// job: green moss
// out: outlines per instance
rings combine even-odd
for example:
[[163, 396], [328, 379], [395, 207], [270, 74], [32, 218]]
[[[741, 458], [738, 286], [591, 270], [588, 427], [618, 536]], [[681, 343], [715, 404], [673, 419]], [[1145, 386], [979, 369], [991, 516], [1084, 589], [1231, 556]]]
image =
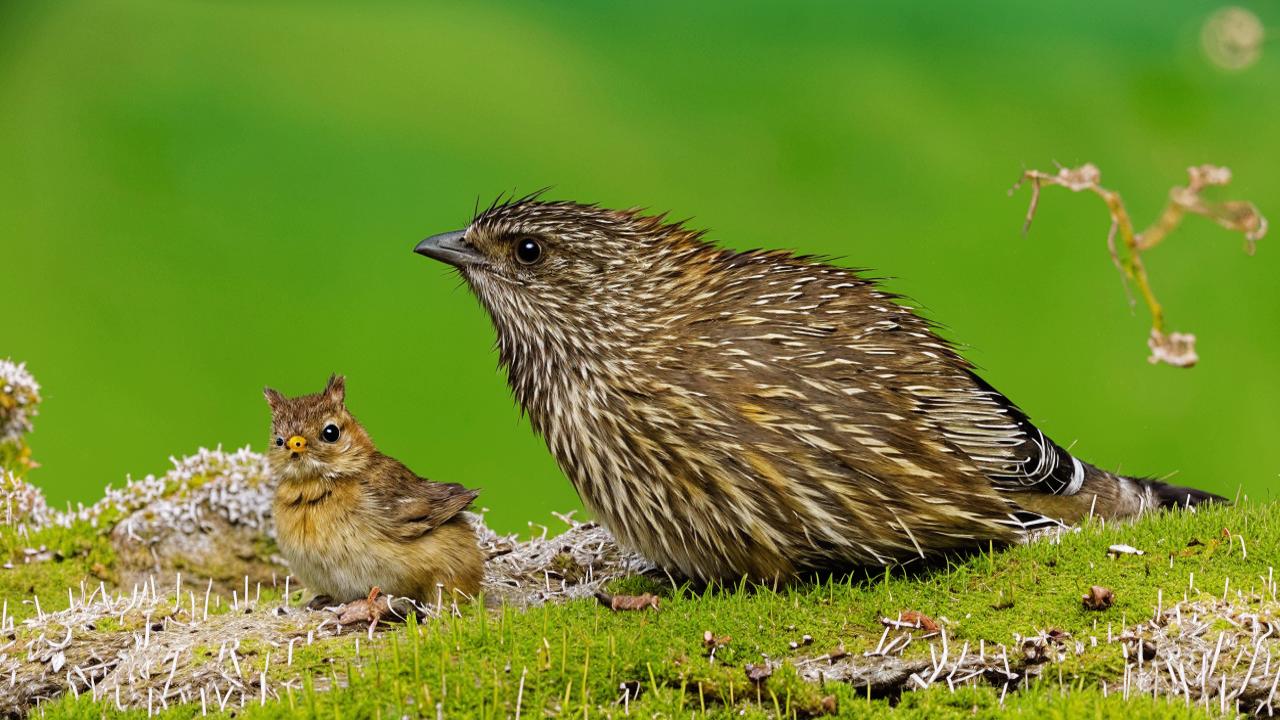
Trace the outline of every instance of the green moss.
[[[0, 557], [13, 564], [13, 569], [0, 569], [0, 596], [8, 601], [10, 615], [20, 620], [35, 614], [34, 605], [21, 602], [39, 596], [42, 610], [49, 611], [65, 608], [67, 604], [67, 589], [72, 588], [78, 593], [81, 583], [90, 588], [111, 579], [115, 556], [109, 540], [101, 530], [83, 522], [76, 522], [70, 528], [50, 527], [21, 536], [14, 527], [0, 525]], [[49, 558], [36, 562], [28, 562], [27, 548], [45, 548]]]
[[552, 558], [550, 565], [550, 570], [558, 575], [568, 583], [578, 583], [585, 577], [586, 573], [585, 569], [580, 565], [570, 553], [566, 552], [560, 552]]
[[253, 656], [265, 654], [270, 649], [268, 644], [260, 639], [253, 637], [241, 639], [236, 651], [243, 656]]
[[[874, 572], [819, 579], [780, 589], [749, 587], [694, 589], [634, 577], [611, 583], [609, 592], [662, 594], [660, 611], [614, 612], [590, 599], [520, 611], [474, 603], [456, 616], [397, 626], [368, 641], [362, 628], [295, 648], [292, 666], [280, 661], [281, 649], [271, 648], [270, 684], [281, 696], [262, 707], [252, 704], [236, 714], [246, 717], [365, 717], [434, 716], [439, 702], [449, 717], [509, 717], [519, 708], [523, 716], [622, 716], [625, 705], [638, 717], [802, 717], [820, 713], [834, 701], [846, 717], [992, 717], [1007, 712], [1052, 717], [1203, 717], [1202, 712], [1160, 699], [1103, 697], [1102, 683], [1116, 688], [1124, 667], [1120, 646], [1104, 642], [1108, 632], [1151, 617], [1158, 601], [1167, 607], [1187, 593], [1211, 595], [1209, 588], [1255, 590], [1280, 552], [1280, 505], [1249, 504], [1188, 514], [1160, 514], [1133, 525], [1103, 528], [1095, 524], [1060, 539], [953, 559], [929, 570]], [[1014, 632], [1024, 636], [1054, 629], [1072, 634], [1064, 661], [1043, 665], [1040, 680], [1001, 696], [1002, 687], [961, 688], [952, 694], [945, 686], [868, 699], [860, 689], [838, 683], [808, 684], [786, 665], [758, 686], [746, 677], [745, 664], [815, 656], [843, 644], [852, 655], [875, 647], [884, 629], [879, 620], [906, 610], [928, 613], [945, 627], [951, 646], [1006, 643], [1015, 657]], [[111, 706], [64, 699], [46, 707], [47, 719], [113, 716]], [[1222, 543], [1212, 555], [1180, 552], [1191, 538], [1219, 536], [1224, 526], [1246, 539], [1247, 555], [1235, 544]], [[1104, 611], [1085, 611], [1079, 599], [1094, 584], [1113, 589], [1116, 604]], [[260, 671], [268, 648], [257, 640], [241, 639], [240, 654]], [[1148, 554], [1110, 559], [1105, 550], [1113, 543], [1128, 543]], [[706, 631], [730, 639], [711, 658], [702, 640]], [[910, 645], [908, 657], [929, 657], [927, 642]], [[263, 590], [263, 607], [279, 601], [280, 590]], [[814, 638], [811, 645], [789, 646], [806, 634]], [[190, 706], [169, 712], [190, 715]]]
[[[893, 715], [899, 718], [978, 718], [1035, 717], [1041, 720], [1068, 720], [1078, 718], [1114, 718], [1118, 720], [1175, 720], [1197, 718], [1220, 717], [1201, 708], [1188, 708], [1180, 701], [1135, 697], [1127, 701], [1115, 694], [1105, 697], [1099, 688], [1062, 686], [1055, 681], [1040, 682], [1024, 690], [1008, 693], [1001, 705], [999, 688], [983, 687], [962, 688], [951, 694], [945, 686], [905, 694]], [[852, 712], [848, 717], [875, 717], [887, 714], [884, 710], [871, 708], [867, 713]]]
[[670, 593], [672, 589], [672, 585], [647, 576], [630, 576], [611, 581], [605, 588], [609, 594], [639, 595], [647, 593], [660, 596]]
[[263, 562], [270, 562], [272, 557], [279, 555], [279, 550], [277, 544], [274, 539], [264, 534], [255, 538], [253, 547], [254, 551], [254, 557]]
[[21, 478], [33, 465], [30, 448], [22, 438], [16, 441], [0, 442], [0, 470], [9, 470]]
[[111, 633], [120, 632], [128, 629], [125, 624], [115, 617], [108, 616], [100, 619], [94, 623], [94, 627], [97, 632], [104, 633]]

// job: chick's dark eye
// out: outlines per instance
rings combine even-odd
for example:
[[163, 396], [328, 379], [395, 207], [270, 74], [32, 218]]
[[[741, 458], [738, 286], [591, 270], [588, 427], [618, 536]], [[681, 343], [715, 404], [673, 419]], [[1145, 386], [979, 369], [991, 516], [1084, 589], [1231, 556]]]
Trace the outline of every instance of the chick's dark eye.
[[542, 256], [542, 248], [540, 244], [535, 238], [528, 237], [518, 239], [515, 246], [515, 256], [520, 263], [527, 265], [531, 265], [539, 261]]
[[275, 445], [278, 447], [282, 447], [284, 444], [284, 438], [279, 436], [278, 435], [275, 439]]
[[336, 442], [340, 436], [340, 430], [335, 424], [327, 424], [322, 431], [321, 436], [324, 441], [331, 443]]

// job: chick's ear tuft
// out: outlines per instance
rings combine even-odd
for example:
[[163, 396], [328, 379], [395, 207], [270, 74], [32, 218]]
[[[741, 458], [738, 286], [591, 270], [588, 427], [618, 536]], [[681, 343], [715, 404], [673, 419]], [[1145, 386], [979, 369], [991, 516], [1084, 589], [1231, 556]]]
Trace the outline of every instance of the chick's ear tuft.
[[330, 378], [324, 392], [325, 397], [340, 404], [345, 402], [345, 377], [334, 373]]
[[274, 409], [278, 407], [285, 399], [281, 393], [269, 387], [263, 387], [263, 394], [271, 408]]

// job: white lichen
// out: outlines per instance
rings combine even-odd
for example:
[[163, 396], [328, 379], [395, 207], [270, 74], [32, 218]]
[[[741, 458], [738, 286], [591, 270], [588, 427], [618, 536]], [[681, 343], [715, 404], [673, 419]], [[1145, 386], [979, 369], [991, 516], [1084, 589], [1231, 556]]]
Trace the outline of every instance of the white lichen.
[[0, 498], [14, 508], [5, 518], [8, 523], [24, 522], [32, 532], [48, 526], [69, 527], [78, 522], [86, 522], [95, 528], [104, 525], [103, 519], [130, 519], [135, 535], [162, 528], [190, 531], [198, 527], [206, 513], [215, 513], [232, 524], [271, 531], [269, 519], [273, 487], [264, 457], [247, 447], [227, 453], [219, 447], [214, 449], [201, 448], [193, 455], [170, 459], [175, 468], [160, 476], [149, 474], [140, 480], [127, 477], [123, 487], [106, 486], [103, 498], [89, 506], [81, 504], [66, 510], [50, 511], [39, 488], [7, 472], [0, 487]]
[[174, 468], [161, 477], [149, 475], [141, 480], [128, 479], [121, 489], [107, 488], [103, 499], [78, 513], [76, 519], [95, 523], [107, 509], [126, 515], [130, 536], [149, 537], [161, 532], [195, 532], [205, 527], [209, 514], [215, 515], [235, 526], [252, 528], [274, 536], [274, 525], [269, 521], [274, 488], [265, 457], [245, 447], [229, 454], [220, 448], [212, 449], [200, 448], [196, 454], [179, 459], [171, 458]]
[[[105, 584], [69, 591], [69, 608], [55, 612], [42, 612], [20, 623], [22, 640], [0, 647], [0, 715], [24, 715], [34, 704], [66, 694], [87, 694], [120, 710], [145, 708], [153, 712], [178, 704], [199, 705], [210, 711], [279, 699], [285, 687], [269, 678], [271, 667], [291, 667], [295, 650], [344, 632], [331, 611], [310, 611], [281, 602], [261, 602], [238, 597], [226, 602], [218, 595], [211, 607], [208, 585], [185, 584], [180, 574], [162, 582], [154, 577], [125, 591], [110, 591]], [[7, 629], [12, 636], [16, 629], [11, 618]], [[251, 644], [265, 652], [243, 649]]]
[[0, 502], [3, 506], [3, 516], [0, 520], [6, 525], [17, 527], [22, 535], [32, 530], [48, 525], [53, 513], [49, 507], [41, 490], [9, 470], [0, 470]]
[[[269, 669], [291, 666], [295, 649], [341, 634], [371, 636], [375, 629], [366, 625], [340, 627], [341, 609], [308, 610], [291, 601], [299, 587], [281, 575], [273, 588], [284, 596], [281, 601], [259, 602], [263, 589], [244, 578], [242, 590], [229, 598], [212, 591], [214, 582], [175, 574], [149, 576], [127, 590], [112, 590], [104, 583], [70, 589], [67, 609], [45, 613], [36, 597], [31, 601], [38, 614], [17, 624], [11, 616], [0, 620], [1, 630], [26, 639], [0, 646], [0, 714], [21, 714], [40, 701], [66, 694], [85, 694], [121, 709], [164, 709], [176, 704], [199, 705], [210, 711], [279, 699], [287, 687], [301, 688], [300, 674], [273, 680]], [[594, 523], [580, 523], [561, 515], [570, 527], [560, 535], [541, 534], [525, 542], [493, 532], [480, 515], [471, 515], [481, 545], [490, 555], [484, 587], [489, 601], [524, 606], [591, 596], [605, 581], [652, 568], [636, 555], [619, 551], [608, 532]], [[170, 475], [188, 472], [191, 480], [216, 472], [197, 489], [218, 482], [204, 497], [218, 497], [208, 508], [246, 513], [235, 517], [262, 522], [260, 495], [253, 481], [253, 454], [246, 451], [227, 457], [208, 450], [203, 463], [180, 461]], [[163, 497], [134, 518], [161, 504], [174, 508], [171, 519], [188, 532], [197, 531], [200, 510], [192, 514], [186, 506]], [[418, 614], [427, 617], [461, 613], [456, 603], [415, 603]], [[256, 648], [252, 656], [240, 651], [242, 645]], [[569, 578], [567, 567], [579, 568]]]
[[36, 407], [40, 401], [39, 386], [23, 363], [16, 363], [10, 359], [0, 359], [0, 443], [16, 442], [33, 429], [32, 419], [37, 413]]

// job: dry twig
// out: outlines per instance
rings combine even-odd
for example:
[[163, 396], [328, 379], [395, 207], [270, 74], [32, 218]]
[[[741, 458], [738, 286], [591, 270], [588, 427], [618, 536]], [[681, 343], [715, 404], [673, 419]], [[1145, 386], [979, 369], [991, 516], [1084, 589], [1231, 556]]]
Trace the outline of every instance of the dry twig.
[[1119, 193], [1100, 186], [1100, 170], [1091, 163], [1075, 168], [1062, 167], [1054, 174], [1028, 169], [1011, 190], [1011, 194], [1025, 182], [1031, 183], [1032, 193], [1023, 229], [1024, 233], [1029, 229], [1038, 205], [1041, 187], [1045, 185], [1058, 185], [1076, 192], [1089, 191], [1099, 196], [1107, 205], [1112, 221], [1107, 237], [1108, 250], [1128, 293], [1128, 281], [1136, 285], [1152, 316], [1152, 327], [1148, 343], [1151, 363], [1163, 362], [1180, 367], [1190, 367], [1199, 360], [1195, 350], [1195, 336], [1187, 333], [1166, 332], [1162, 307], [1154, 295], [1141, 254], [1157, 245], [1176, 228], [1187, 213], [1207, 217], [1226, 229], [1244, 234], [1246, 252], [1252, 255], [1257, 241], [1266, 235], [1267, 221], [1252, 203], [1241, 201], [1216, 202], [1204, 199], [1200, 194], [1206, 187], [1227, 185], [1232, 178], [1229, 168], [1210, 165], [1188, 167], [1188, 184], [1170, 189], [1168, 203], [1155, 222], [1142, 232], [1136, 232]]

